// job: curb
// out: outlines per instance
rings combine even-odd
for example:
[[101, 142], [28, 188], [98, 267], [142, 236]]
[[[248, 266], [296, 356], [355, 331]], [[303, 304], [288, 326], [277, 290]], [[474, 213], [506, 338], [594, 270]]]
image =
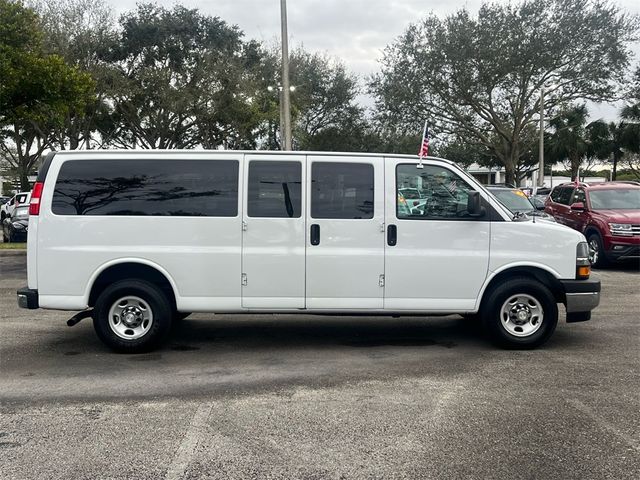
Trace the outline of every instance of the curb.
[[26, 256], [28, 250], [24, 249], [4, 250], [0, 249], [0, 256], [17, 256], [22, 255]]

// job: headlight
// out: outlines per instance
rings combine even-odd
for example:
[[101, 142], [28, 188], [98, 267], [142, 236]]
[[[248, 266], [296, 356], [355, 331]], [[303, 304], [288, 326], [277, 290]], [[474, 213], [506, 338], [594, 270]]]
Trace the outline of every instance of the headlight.
[[14, 229], [17, 230], [26, 230], [26, 226], [22, 223], [20, 222], [16, 222], [12, 224]]
[[609, 223], [609, 228], [612, 235], [623, 236], [633, 236], [632, 229], [632, 224], [627, 224]]

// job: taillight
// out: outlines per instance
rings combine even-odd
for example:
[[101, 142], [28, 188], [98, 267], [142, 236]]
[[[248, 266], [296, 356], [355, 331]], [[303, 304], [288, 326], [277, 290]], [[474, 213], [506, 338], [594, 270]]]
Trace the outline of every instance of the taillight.
[[31, 197], [29, 208], [29, 215], [39, 215], [40, 208], [40, 204], [43, 188], [43, 182], [35, 182], [32, 192]]

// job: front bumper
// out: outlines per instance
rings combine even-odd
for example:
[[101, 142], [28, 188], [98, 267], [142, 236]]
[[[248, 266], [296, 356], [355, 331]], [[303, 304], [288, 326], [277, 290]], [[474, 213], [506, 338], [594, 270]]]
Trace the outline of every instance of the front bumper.
[[606, 259], [613, 261], [622, 261], [640, 258], [640, 237], [636, 235], [631, 236], [607, 235], [603, 238]]
[[591, 311], [599, 305], [600, 299], [601, 284], [599, 280], [590, 279], [588, 280], [567, 280], [561, 281], [565, 291], [565, 302], [567, 317], [567, 322], [573, 322], [589, 320], [591, 315]]
[[17, 290], [17, 300], [19, 308], [32, 309], [38, 309], [39, 307], [38, 292], [39, 291], [25, 287]]
[[613, 261], [619, 261], [635, 259], [640, 259], [640, 245], [631, 245], [612, 243], [610, 250], [606, 252], [607, 258]]

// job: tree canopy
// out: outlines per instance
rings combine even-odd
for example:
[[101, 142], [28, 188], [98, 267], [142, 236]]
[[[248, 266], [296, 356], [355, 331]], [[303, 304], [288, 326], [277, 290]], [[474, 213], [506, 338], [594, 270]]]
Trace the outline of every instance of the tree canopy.
[[29, 189], [28, 176], [42, 153], [49, 145], [51, 138], [48, 132], [62, 122], [70, 109], [81, 109], [91, 100], [94, 85], [89, 75], [65, 63], [63, 57], [45, 54], [42, 40], [43, 36], [38, 16], [30, 9], [19, 3], [6, 0], [0, 0], [0, 76], [0, 138], [0, 149], [8, 163], [19, 173], [21, 188]]
[[370, 84], [381, 122], [393, 125], [405, 133], [417, 127], [426, 116], [433, 124], [435, 133], [442, 136], [450, 135], [489, 149], [505, 167], [508, 182], [514, 182], [517, 165], [531, 153], [532, 146], [526, 143], [527, 130], [538, 121], [540, 89], [546, 87], [544, 106], [545, 115], [552, 117], [560, 107], [574, 100], [606, 101], [616, 98], [630, 59], [628, 44], [635, 38], [637, 19], [629, 16], [608, 1], [588, 0], [526, 0], [521, 3], [484, 3], [475, 17], [465, 8], [442, 19], [433, 14], [410, 26], [399, 39], [385, 50], [381, 72], [373, 77]]

